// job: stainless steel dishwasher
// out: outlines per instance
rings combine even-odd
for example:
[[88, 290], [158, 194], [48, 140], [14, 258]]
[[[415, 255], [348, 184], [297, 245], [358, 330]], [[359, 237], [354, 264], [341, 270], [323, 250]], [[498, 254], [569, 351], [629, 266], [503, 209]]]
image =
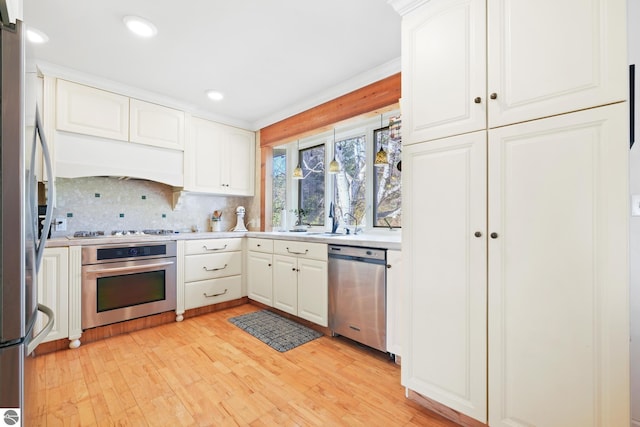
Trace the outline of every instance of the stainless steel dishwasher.
[[329, 308], [329, 327], [334, 335], [341, 335], [386, 353], [386, 250], [380, 249], [334, 245], [328, 245]]

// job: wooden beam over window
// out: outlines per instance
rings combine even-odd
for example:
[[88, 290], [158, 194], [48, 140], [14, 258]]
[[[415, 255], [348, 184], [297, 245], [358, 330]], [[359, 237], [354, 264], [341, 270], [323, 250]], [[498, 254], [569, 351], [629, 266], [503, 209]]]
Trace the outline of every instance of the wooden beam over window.
[[333, 127], [336, 123], [398, 103], [401, 95], [401, 74], [398, 73], [305, 111], [268, 126], [260, 130], [261, 147], [279, 145], [313, 132]]

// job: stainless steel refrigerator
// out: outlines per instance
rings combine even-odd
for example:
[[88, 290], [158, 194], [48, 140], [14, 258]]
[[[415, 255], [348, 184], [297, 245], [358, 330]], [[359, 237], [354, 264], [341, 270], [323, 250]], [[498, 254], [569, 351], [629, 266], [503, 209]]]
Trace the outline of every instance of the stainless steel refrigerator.
[[[25, 143], [24, 132], [24, 47], [22, 22], [18, 21], [11, 23], [6, 15], [6, 4], [4, 0], [0, 1], [0, 168], [0, 425], [30, 425], [29, 417], [42, 406], [30, 402], [37, 394], [33, 387], [36, 376], [32, 366], [34, 358], [31, 353], [53, 326], [53, 314], [50, 309], [37, 303], [37, 270], [44, 248], [47, 233], [42, 233], [42, 239], [38, 240], [37, 186], [33, 166], [35, 162], [35, 144], [40, 142], [36, 135], [41, 137], [39, 118], [36, 118], [36, 133]], [[48, 317], [47, 326], [41, 331], [34, 333], [35, 318], [44, 314]], [[45, 231], [50, 226], [51, 216], [50, 211], [45, 220]]]

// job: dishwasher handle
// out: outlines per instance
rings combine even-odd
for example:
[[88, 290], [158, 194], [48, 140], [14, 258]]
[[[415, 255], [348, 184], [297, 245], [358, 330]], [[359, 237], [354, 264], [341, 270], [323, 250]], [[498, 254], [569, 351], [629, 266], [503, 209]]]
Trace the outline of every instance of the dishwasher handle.
[[384, 249], [360, 247], [336, 245], [328, 245], [328, 257], [336, 259], [348, 259], [357, 261], [378, 263], [382, 263], [386, 264], [386, 250]]

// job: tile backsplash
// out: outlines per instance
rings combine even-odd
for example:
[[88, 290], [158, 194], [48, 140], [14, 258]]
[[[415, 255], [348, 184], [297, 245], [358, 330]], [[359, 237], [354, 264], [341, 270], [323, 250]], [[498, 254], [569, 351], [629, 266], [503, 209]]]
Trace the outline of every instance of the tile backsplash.
[[226, 231], [235, 227], [237, 222], [235, 211], [237, 206], [244, 206], [246, 210], [244, 221], [248, 230], [259, 230], [259, 203], [257, 197], [234, 197], [207, 195], [185, 192], [177, 209], [173, 210], [172, 205], [174, 189], [164, 184], [138, 179], [123, 179], [108, 177], [89, 177], [85, 178], [56, 178], [56, 198], [57, 204], [54, 210], [54, 218], [67, 218], [67, 231], [52, 231], [52, 237], [66, 236], [78, 231], [104, 231], [109, 234], [114, 230], [171, 229], [175, 231], [187, 232], [196, 229], [200, 231], [211, 231], [210, 217], [214, 210], [222, 210], [221, 230]]

